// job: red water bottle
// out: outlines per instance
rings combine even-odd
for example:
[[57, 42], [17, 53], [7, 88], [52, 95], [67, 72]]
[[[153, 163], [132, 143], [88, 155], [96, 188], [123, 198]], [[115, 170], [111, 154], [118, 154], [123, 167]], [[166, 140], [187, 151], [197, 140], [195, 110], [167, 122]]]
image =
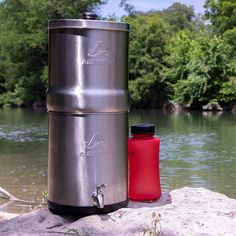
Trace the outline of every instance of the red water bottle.
[[140, 124], [131, 126], [131, 133], [132, 137], [128, 141], [128, 151], [129, 173], [129, 198], [132, 200], [138, 200], [142, 201], [149, 200], [154, 200], [160, 197], [161, 193], [160, 181], [159, 168], [159, 156], [160, 138], [154, 137], [155, 131], [155, 126], [151, 124]]

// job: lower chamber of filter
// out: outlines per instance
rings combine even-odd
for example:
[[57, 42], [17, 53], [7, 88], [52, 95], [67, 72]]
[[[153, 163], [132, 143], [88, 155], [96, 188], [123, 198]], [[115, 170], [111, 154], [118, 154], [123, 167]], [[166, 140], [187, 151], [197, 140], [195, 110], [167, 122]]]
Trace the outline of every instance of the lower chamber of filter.
[[83, 206], [70, 206], [54, 203], [48, 200], [48, 207], [51, 212], [55, 214], [61, 215], [65, 215], [69, 214], [81, 216], [86, 215], [96, 214], [100, 214], [112, 212], [124, 207], [126, 207], [128, 203], [128, 200], [121, 202], [109, 205], [105, 205], [104, 208], [99, 208], [95, 206], [81, 207]]
[[[48, 207], [53, 213], [58, 214], [86, 215], [112, 212], [127, 205], [127, 133], [128, 129], [127, 124], [127, 113], [107, 114], [92, 114], [78, 115], [49, 113], [49, 153], [48, 184], [49, 196]], [[97, 187], [104, 184], [106, 188], [102, 190], [105, 200], [105, 205], [103, 209], [92, 205], [92, 194], [96, 191]]]

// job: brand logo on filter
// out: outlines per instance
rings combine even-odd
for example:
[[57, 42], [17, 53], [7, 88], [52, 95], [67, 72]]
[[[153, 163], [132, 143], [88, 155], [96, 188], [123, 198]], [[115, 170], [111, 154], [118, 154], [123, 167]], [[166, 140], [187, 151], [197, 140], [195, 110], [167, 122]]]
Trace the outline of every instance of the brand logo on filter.
[[107, 144], [105, 143], [104, 139], [100, 133], [94, 133], [91, 138], [88, 142], [84, 142], [81, 146], [81, 150], [84, 150], [80, 153], [80, 157], [101, 157], [112, 154], [111, 147]]
[[82, 64], [88, 64], [86, 65], [96, 64], [103, 65], [110, 64], [114, 64], [115, 62], [113, 53], [105, 48], [102, 41], [98, 41], [92, 49], [88, 50], [87, 57], [87, 58], [82, 60]]

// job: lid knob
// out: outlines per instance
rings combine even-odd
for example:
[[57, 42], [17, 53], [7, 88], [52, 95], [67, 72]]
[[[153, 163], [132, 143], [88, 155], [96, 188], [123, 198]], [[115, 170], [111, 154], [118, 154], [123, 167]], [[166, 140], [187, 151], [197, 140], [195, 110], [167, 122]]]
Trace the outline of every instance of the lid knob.
[[92, 20], [96, 20], [97, 18], [97, 14], [94, 12], [84, 12], [83, 15], [83, 19]]

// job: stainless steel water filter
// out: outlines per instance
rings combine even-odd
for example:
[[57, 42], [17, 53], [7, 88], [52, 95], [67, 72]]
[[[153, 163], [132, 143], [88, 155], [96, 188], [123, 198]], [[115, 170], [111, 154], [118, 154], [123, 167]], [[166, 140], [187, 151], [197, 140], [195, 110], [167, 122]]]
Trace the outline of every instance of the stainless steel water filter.
[[88, 214], [113, 211], [126, 205], [127, 201], [127, 148], [129, 99], [128, 86], [128, 24], [96, 20], [94, 15], [90, 13], [84, 13], [84, 19], [53, 20], [49, 22], [49, 87], [47, 93], [47, 107], [49, 115], [48, 185], [49, 197], [48, 202], [50, 210], [57, 213], [69, 213]]

